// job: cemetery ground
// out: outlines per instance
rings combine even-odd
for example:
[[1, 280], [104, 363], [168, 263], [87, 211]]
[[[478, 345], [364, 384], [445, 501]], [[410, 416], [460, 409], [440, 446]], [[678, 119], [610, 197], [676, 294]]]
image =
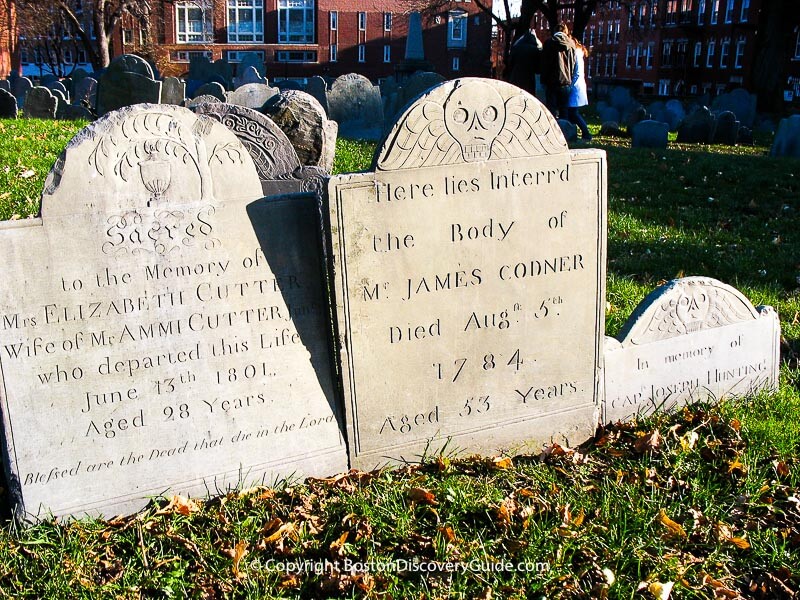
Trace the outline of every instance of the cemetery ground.
[[[776, 393], [688, 408], [678, 412], [605, 427], [581, 448], [547, 447], [543, 452], [505, 457], [429, 456], [419, 465], [241, 490], [204, 501], [177, 497], [159, 499], [138, 515], [110, 520], [49, 521], [21, 530], [9, 522], [0, 534], [0, 597], [63, 598], [216, 597], [546, 598], [791, 598], [800, 590], [800, 375], [800, 161], [768, 157], [768, 141], [749, 147], [670, 145], [668, 150], [630, 149], [628, 141], [596, 136], [592, 145], [608, 151], [608, 252], [607, 335], [614, 335], [637, 304], [663, 280], [692, 275], [712, 276], [741, 290], [755, 304], [771, 304], [780, 315], [783, 337], [781, 383]], [[35, 215], [45, 176], [60, 151], [83, 123], [22, 120], [0, 122], [0, 220]], [[374, 144], [338, 140], [335, 172], [367, 169]]]

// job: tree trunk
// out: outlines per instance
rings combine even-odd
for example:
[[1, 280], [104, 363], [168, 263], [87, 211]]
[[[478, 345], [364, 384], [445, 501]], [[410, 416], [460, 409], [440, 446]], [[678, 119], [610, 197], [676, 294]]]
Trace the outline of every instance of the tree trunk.
[[109, 38], [107, 34], [105, 10], [103, 1], [99, 0], [96, 4], [93, 16], [94, 29], [96, 38], [96, 43], [97, 51], [96, 58], [93, 62], [93, 66], [97, 69], [101, 69], [106, 67], [110, 64], [109, 42]]
[[785, 67], [791, 49], [791, 40], [794, 26], [800, 21], [797, 11], [794, 0], [764, 0], [760, 14], [756, 44], [756, 51], [753, 68], [753, 86], [757, 95], [758, 109], [770, 112], [781, 112], [784, 107], [783, 95], [786, 73]]

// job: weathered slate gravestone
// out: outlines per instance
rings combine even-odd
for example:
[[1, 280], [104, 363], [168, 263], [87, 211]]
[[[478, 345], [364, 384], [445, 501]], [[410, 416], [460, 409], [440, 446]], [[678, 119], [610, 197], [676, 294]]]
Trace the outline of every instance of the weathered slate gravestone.
[[152, 68], [144, 59], [133, 55], [122, 55], [112, 60], [108, 67], [98, 80], [97, 100], [96, 109], [98, 116], [125, 106], [142, 103], [160, 103], [162, 82], [154, 80]]
[[12, 92], [17, 99], [17, 104], [20, 109], [24, 106], [25, 97], [30, 90], [34, 87], [30, 79], [26, 77], [16, 77], [12, 83]]
[[669, 117], [670, 131], [676, 131], [685, 117], [687, 117], [683, 105], [678, 99], [672, 99], [667, 101], [665, 107]]
[[793, 115], [780, 121], [770, 152], [770, 156], [779, 156], [800, 158], [800, 115]]
[[600, 356], [604, 327], [606, 188], [605, 153], [594, 149], [570, 151], [554, 118], [538, 100], [506, 82], [471, 78], [445, 82], [418, 99], [401, 117], [377, 151], [373, 172], [332, 177], [329, 195], [334, 274], [331, 282], [335, 297], [351, 466], [368, 469], [389, 460], [416, 459], [426, 451], [435, 453], [451, 437], [453, 449], [488, 452], [558, 437], [581, 442], [594, 431], [596, 409], [600, 400]]
[[97, 92], [97, 80], [89, 76], [82, 78], [74, 85], [73, 100], [72, 99], [73, 104], [93, 108], [96, 106]]
[[631, 130], [632, 141], [631, 143], [632, 147], [651, 148], [663, 149], [667, 147], [669, 130], [669, 123], [652, 120], [644, 120], [635, 124]]
[[338, 129], [337, 123], [327, 118], [324, 109], [311, 95], [301, 91], [289, 90], [269, 99], [262, 109], [284, 132], [294, 147], [301, 163], [306, 166], [318, 166], [328, 173], [332, 170]]
[[578, 130], [577, 126], [569, 120], [558, 118], [557, 122], [566, 141], [569, 142], [575, 142], [578, 138], [577, 132]]
[[711, 109], [718, 114], [727, 111], [733, 112], [740, 124], [751, 129], [756, 119], [757, 96], [748, 92], [742, 88], [738, 88], [730, 92], [719, 95], [712, 102]]
[[716, 120], [707, 107], [703, 106], [698, 108], [685, 117], [678, 129], [677, 140], [678, 143], [710, 143], [713, 138], [716, 124]]
[[255, 66], [248, 66], [241, 70], [241, 75], [235, 77], [233, 82], [235, 87], [238, 88], [244, 85], [255, 83], [260, 84], [267, 84], [268, 82], [266, 78], [261, 76]]
[[212, 103], [222, 103], [222, 100], [212, 95], [202, 95], [196, 97], [192, 99], [187, 99], [185, 102], [187, 108], [193, 109], [203, 104]]
[[598, 108], [598, 114], [602, 121], [618, 122], [621, 120], [621, 116], [619, 110], [611, 106], [607, 106], [602, 108]]
[[339, 135], [346, 137], [365, 139], [378, 139], [382, 133], [383, 123], [383, 106], [379, 89], [375, 86], [364, 76], [357, 74], [349, 74], [341, 76], [335, 80], [328, 92], [328, 98], [330, 119], [337, 122]]
[[92, 120], [94, 116], [88, 108], [84, 106], [59, 102], [56, 113], [56, 118], [60, 120], [76, 120], [83, 119]]
[[195, 98], [206, 95], [215, 97], [222, 102], [225, 102], [225, 89], [223, 85], [217, 82], [211, 82], [200, 86], [194, 93], [193, 98]]
[[141, 508], [150, 496], [164, 493], [205, 494], [294, 474], [328, 475], [348, 468], [336, 415], [325, 329], [327, 322], [318, 257], [318, 213], [314, 198], [262, 199], [258, 176], [248, 153], [231, 132], [215, 121], [171, 105], [137, 105], [106, 115], [75, 136], [47, 179], [40, 219], [1, 223], [0, 352], [4, 452], [12, 496], [19, 516], [95, 514], [112, 515]]
[[636, 309], [617, 338], [606, 337], [605, 352], [606, 421], [624, 420], [636, 415], [671, 409], [692, 402], [748, 394], [765, 389], [776, 389], [778, 381], [780, 342], [780, 327], [777, 313], [770, 307], [755, 307], [736, 289], [710, 278], [690, 277], [671, 281], [652, 292]]
[[69, 104], [68, 100], [64, 93], [61, 90], [48, 88], [51, 92], [53, 96], [55, 96], [58, 100], [60, 105], [63, 104]]
[[161, 102], [165, 104], [181, 105], [183, 103], [186, 96], [186, 83], [175, 77], [167, 77], [162, 82]]
[[329, 108], [327, 96], [327, 84], [323, 78], [317, 75], [318, 76], [312, 76], [308, 81], [305, 91], [316, 99], [325, 111], [327, 116], [329, 113]]
[[4, 80], [0, 80], [0, 89], [4, 90], [10, 93], [11, 93], [11, 82], [7, 79], [2, 79]]
[[65, 101], [69, 98], [69, 93], [67, 88], [59, 79], [55, 79], [48, 82], [44, 87], [48, 88], [54, 92], [59, 91], [63, 96]]
[[733, 112], [729, 111], [724, 111], [717, 116], [713, 139], [713, 143], [729, 145], [736, 145], [738, 139], [740, 127], [740, 123]]
[[226, 94], [226, 102], [232, 104], [238, 105], [253, 109], [259, 109], [271, 98], [279, 93], [279, 89], [260, 83], [250, 83], [237, 88], [237, 89]]
[[29, 91], [26, 95], [23, 109], [25, 117], [45, 119], [55, 119], [59, 100], [48, 88], [40, 86], [36, 86]]
[[13, 94], [5, 89], [0, 89], [0, 118], [9, 118], [13, 119], [17, 117], [18, 110], [17, 101]]

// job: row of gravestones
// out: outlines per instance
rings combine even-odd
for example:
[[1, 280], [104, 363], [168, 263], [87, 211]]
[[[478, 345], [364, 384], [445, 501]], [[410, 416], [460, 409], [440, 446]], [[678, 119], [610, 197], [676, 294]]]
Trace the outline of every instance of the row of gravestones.
[[748, 393], [777, 385], [779, 334], [777, 315], [768, 307], [755, 308], [739, 291], [709, 278], [687, 278], [660, 287], [639, 306], [618, 338], [605, 338], [606, 158], [600, 149], [570, 151], [555, 120], [537, 99], [504, 82], [471, 78], [446, 82], [426, 92], [401, 114], [379, 145], [371, 172], [333, 177], [323, 186], [295, 177], [297, 160], [275, 127], [241, 107], [209, 102], [192, 111], [171, 105], [135, 105], [111, 112], [76, 135], [46, 178], [40, 219], [1, 223], [0, 352], [4, 458], [11, 498], [18, 516], [112, 514], [139, 509], [150, 496], [163, 493], [206, 494], [289, 476], [330, 475], [351, 468], [369, 469], [455, 446], [465, 452], [497, 453], [557, 441], [574, 444], [591, 436], [597, 423], [706, 398]]

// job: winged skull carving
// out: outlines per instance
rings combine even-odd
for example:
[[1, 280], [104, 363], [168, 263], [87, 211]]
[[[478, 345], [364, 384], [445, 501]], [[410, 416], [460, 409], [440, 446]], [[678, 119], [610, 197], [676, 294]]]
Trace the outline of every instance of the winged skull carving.
[[453, 88], [442, 102], [437, 100], [439, 87], [413, 105], [389, 136], [377, 166], [385, 170], [403, 169], [496, 159], [521, 157], [566, 152], [568, 148], [557, 123], [543, 106], [531, 96], [516, 90], [505, 100], [494, 86], [475, 80], [458, 81], [441, 84]]

